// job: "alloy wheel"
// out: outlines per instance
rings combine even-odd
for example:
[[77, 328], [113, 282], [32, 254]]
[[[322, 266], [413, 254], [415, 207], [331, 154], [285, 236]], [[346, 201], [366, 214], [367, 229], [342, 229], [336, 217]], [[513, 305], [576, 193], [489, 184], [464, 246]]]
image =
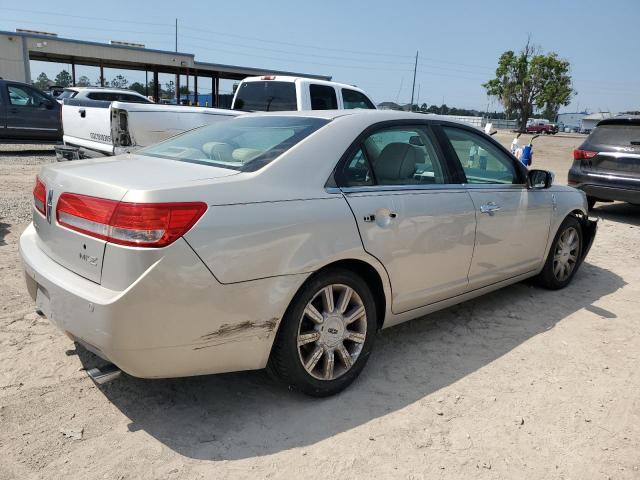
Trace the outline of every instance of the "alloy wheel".
[[363, 301], [354, 289], [344, 284], [331, 284], [318, 291], [307, 304], [300, 319], [297, 340], [299, 358], [306, 371], [315, 378], [321, 380], [333, 380], [345, 374], [355, 363], [362, 350], [367, 334], [367, 318]]
[[555, 247], [553, 262], [553, 273], [556, 279], [561, 282], [567, 280], [577, 265], [580, 243], [579, 235], [575, 227], [568, 227], [561, 235]]

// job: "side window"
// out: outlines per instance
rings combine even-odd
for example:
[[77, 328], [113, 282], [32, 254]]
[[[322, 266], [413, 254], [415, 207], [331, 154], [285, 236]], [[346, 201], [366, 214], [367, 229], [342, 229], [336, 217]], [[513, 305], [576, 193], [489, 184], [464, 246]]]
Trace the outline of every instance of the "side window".
[[136, 95], [128, 94], [120, 94], [118, 97], [118, 101], [133, 103], [150, 103], [147, 98], [142, 98]]
[[92, 100], [109, 101], [114, 101], [118, 100], [118, 94], [116, 93], [104, 92], [92, 92], [87, 95], [87, 99], [88, 98]]
[[360, 147], [344, 166], [343, 173], [343, 180], [344, 186], [369, 186], [373, 185], [373, 178], [371, 174], [370, 165], [362, 147]]
[[346, 186], [375, 185], [407, 185], [440, 184], [447, 183], [447, 176], [443, 161], [437, 154], [434, 146], [435, 142], [426, 128], [417, 127], [393, 127], [377, 131], [366, 138], [360, 147], [344, 166], [339, 180]]
[[344, 109], [375, 109], [375, 107], [371, 101], [363, 94], [357, 91], [348, 89], [342, 89], [342, 94]]
[[466, 175], [467, 183], [474, 184], [518, 184], [522, 182], [512, 159], [490, 142], [478, 134], [462, 129], [451, 127], [442, 128], [449, 139]]
[[311, 104], [312, 110], [324, 110], [337, 109], [337, 99], [335, 89], [331, 86], [311, 84], [309, 87], [310, 92]]
[[34, 90], [29, 88], [15, 85], [8, 85], [7, 90], [9, 97], [10, 103], [15, 106], [38, 107], [49, 102], [45, 96]]

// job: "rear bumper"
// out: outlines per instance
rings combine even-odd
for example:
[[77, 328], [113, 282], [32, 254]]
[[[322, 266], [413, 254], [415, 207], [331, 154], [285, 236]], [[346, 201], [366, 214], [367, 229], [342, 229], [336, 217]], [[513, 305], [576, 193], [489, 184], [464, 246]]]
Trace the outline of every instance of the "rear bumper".
[[581, 172], [570, 169], [568, 176], [569, 184], [574, 187], [584, 191], [589, 196], [600, 200], [611, 201], [621, 201], [631, 203], [640, 204], [640, 179], [632, 179], [611, 175], [598, 175]]
[[86, 279], [61, 266], [46, 255], [37, 245], [37, 233], [31, 224], [20, 237], [20, 249], [29, 293], [51, 322], [73, 339], [133, 376], [149, 378], [177, 377], [263, 368], [266, 364], [279, 322], [291, 299], [307, 275], [293, 275], [227, 285], [218, 282], [182, 238], [169, 246], [164, 256], [123, 291], [111, 290]]

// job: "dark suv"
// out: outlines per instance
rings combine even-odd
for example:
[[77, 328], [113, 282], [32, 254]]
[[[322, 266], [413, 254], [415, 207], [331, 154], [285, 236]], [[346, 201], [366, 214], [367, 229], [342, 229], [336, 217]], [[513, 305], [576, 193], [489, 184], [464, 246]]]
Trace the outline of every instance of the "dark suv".
[[53, 97], [30, 85], [24, 83], [0, 79], [0, 143], [15, 142], [27, 143], [32, 142], [54, 142], [62, 139], [61, 106]]
[[580, 147], [573, 152], [574, 161], [568, 175], [568, 184], [584, 191], [587, 195], [590, 209], [598, 201], [612, 202], [616, 200], [640, 205], [640, 116], [620, 116], [600, 121]]

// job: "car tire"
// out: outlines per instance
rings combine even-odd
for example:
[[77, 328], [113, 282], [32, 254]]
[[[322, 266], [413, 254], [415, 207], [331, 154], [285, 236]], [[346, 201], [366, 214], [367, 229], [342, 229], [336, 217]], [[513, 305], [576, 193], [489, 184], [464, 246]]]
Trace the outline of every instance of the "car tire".
[[[376, 307], [374, 298], [368, 285], [360, 276], [346, 269], [331, 268], [311, 277], [296, 294], [284, 316], [277, 334], [267, 367], [270, 373], [291, 388], [312, 396], [323, 397], [338, 393], [352, 383], [365, 366], [373, 346], [377, 328]], [[332, 299], [327, 299], [329, 291]]]
[[555, 236], [548, 255], [541, 273], [536, 278], [536, 283], [545, 288], [555, 290], [564, 288], [569, 284], [575, 275], [581, 263], [582, 258], [583, 238], [582, 229], [579, 221], [573, 216], [568, 216], [562, 223]]
[[587, 196], [588, 209], [591, 210], [594, 208], [597, 200], [593, 197], [589, 196]]

